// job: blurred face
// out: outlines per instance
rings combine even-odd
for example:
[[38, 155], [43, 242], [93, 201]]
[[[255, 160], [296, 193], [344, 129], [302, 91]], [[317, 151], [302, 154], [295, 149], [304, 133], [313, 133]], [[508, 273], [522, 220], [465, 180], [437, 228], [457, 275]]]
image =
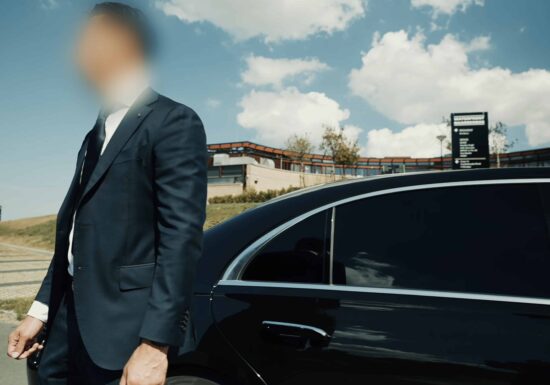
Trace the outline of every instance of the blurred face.
[[96, 15], [88, 19], [77, 42], [76, 53], [76, 62], [80, 72], [88, 83], [100, 93], [105, 92], [118, 76], [138, 65], [142, 65], [144, 59], [137, 39], [131, 31], [105, 15]]

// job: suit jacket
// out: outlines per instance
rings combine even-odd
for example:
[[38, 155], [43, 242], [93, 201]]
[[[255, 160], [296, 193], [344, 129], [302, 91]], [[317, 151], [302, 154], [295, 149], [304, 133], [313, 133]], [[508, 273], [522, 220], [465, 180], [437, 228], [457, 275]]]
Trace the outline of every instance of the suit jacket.
[[54, 257], [36, 299], [49, 305], [49, 322], [53, 321], [67, 287], [68, 239], [75, 213], [73, 242], [74, 270], [73, 283], [76, 315], [83, 342], [91, 358], [98, 366], [113, 370], [121, 369], [143, 338], [162, 344], [178, 346], [183, 343], [190, 307], [195, 266], [201, 254], [203, 224], [205, 219], [207, 154], [205, 133], [200, 119], [193, 110], [150, 90], [143, 95], [126, 114], [99, 160], [79, 201], [74, 201], [87, 143], [86, 137], [79, 153], [74, 177], [58, 215]]

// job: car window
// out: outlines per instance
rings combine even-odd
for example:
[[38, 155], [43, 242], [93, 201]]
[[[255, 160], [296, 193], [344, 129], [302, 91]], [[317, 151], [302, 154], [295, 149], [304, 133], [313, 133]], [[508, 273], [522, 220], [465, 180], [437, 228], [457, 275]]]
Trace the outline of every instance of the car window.
[[328, 222], [328, 212], [322, 212], [305, 219], [278, 235], [259, 251], [247, 267], [242, 277], [245, 280], [281, 282], [316, 283], [326, 282], [326, 274], [328, 263], [326, 256], [329, 248], [330, 236]]
[[533, 184], [517, 185], [496, 185], [442, 188], [405, 192], [370, 198], [339, 206], [336, 211], [336, 223], [334, 245], [334, 283], [348, 285], [466, 292], [541, 297], [550, 297], [550, 256], [548, 231], [541, 203], [539, 186]]

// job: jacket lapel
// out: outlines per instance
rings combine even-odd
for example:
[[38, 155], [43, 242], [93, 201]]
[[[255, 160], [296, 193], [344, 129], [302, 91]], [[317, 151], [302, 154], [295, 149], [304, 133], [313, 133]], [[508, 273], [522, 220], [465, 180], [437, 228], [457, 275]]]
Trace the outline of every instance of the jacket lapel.
[[86, 153], [86, 147], [88, 143], [88, 134], [85, 138], [81, 148], [76, 159], [76, 167], [73, 178], [70, 185], [69, 184], [69, 189], [65, 198], [59, 209], [58, 220], [59, 228], [63, 229], [66, 224], [71, 222], [73, 220], [68, 216], [72, 215], [73, 210], [72, 209], [74, 202], [76, 190], [80, 181], [80, 175], [82, 171], [82, 165], [84, 162], [84, 157]]
[[152, 110], [149, 105], [157, 100], [158, 94], [151, 90], [147, 90], [144, 94], [128, 111], [116, 130], [108, 144], [104, 152], [100, 157], [81, 196], [79, 201], [76, 206], [78, 208], [83, 199], [94, 187], [98, 183], [129, 139], [145, 118]]

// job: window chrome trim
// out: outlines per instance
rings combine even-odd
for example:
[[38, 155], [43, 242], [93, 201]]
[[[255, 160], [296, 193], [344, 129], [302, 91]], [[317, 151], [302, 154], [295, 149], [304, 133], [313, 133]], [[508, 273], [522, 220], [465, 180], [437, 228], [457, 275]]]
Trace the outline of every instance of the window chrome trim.
[[336, 211], [336, 206], [333, 206], [331, 210], [330, 231], [330, 236], [329, 259], [329, 276], [328, 278], [329, 284], [333, 284], [333, 272], [334, 262], [333, 258], [334, 252], [334, 239], [335, 233]]
[[247, 281], [237, 280], [222, 280], [218, 282], [218, 286], [243, 287], [276, 288], [327, 291], [350, 292], [373, 294], [411, 296], [435, 298], [484, 301], [527, 304], [550, 306], [550, 299], [531, 297], [527, 297], [504, 295], [483, 294], [456, 292], [439, 291], [408, 289], [386, 288], [365, 287], [338, 285], [274, 282]]
[[240, 279], [246, 267], [256, 252], [275, 237], [287, 229], [304, 220], [322, 211], [355, 201], [367, 198], [403, 192], [432, 189], [437, 188], [472, 186], [511, 184], [523, 184], [550, 183], [550, 178], [525, 178], [521, 179], [504, 179], [486, 180], [464, 181], [438, 183], [414, 185], [381, 190], [357, 195], [326, 204], [296, 217], [273, 229], [259, 238], [243, 250], [229, 265], [222, 276], [222, 280], [231, 280]]

